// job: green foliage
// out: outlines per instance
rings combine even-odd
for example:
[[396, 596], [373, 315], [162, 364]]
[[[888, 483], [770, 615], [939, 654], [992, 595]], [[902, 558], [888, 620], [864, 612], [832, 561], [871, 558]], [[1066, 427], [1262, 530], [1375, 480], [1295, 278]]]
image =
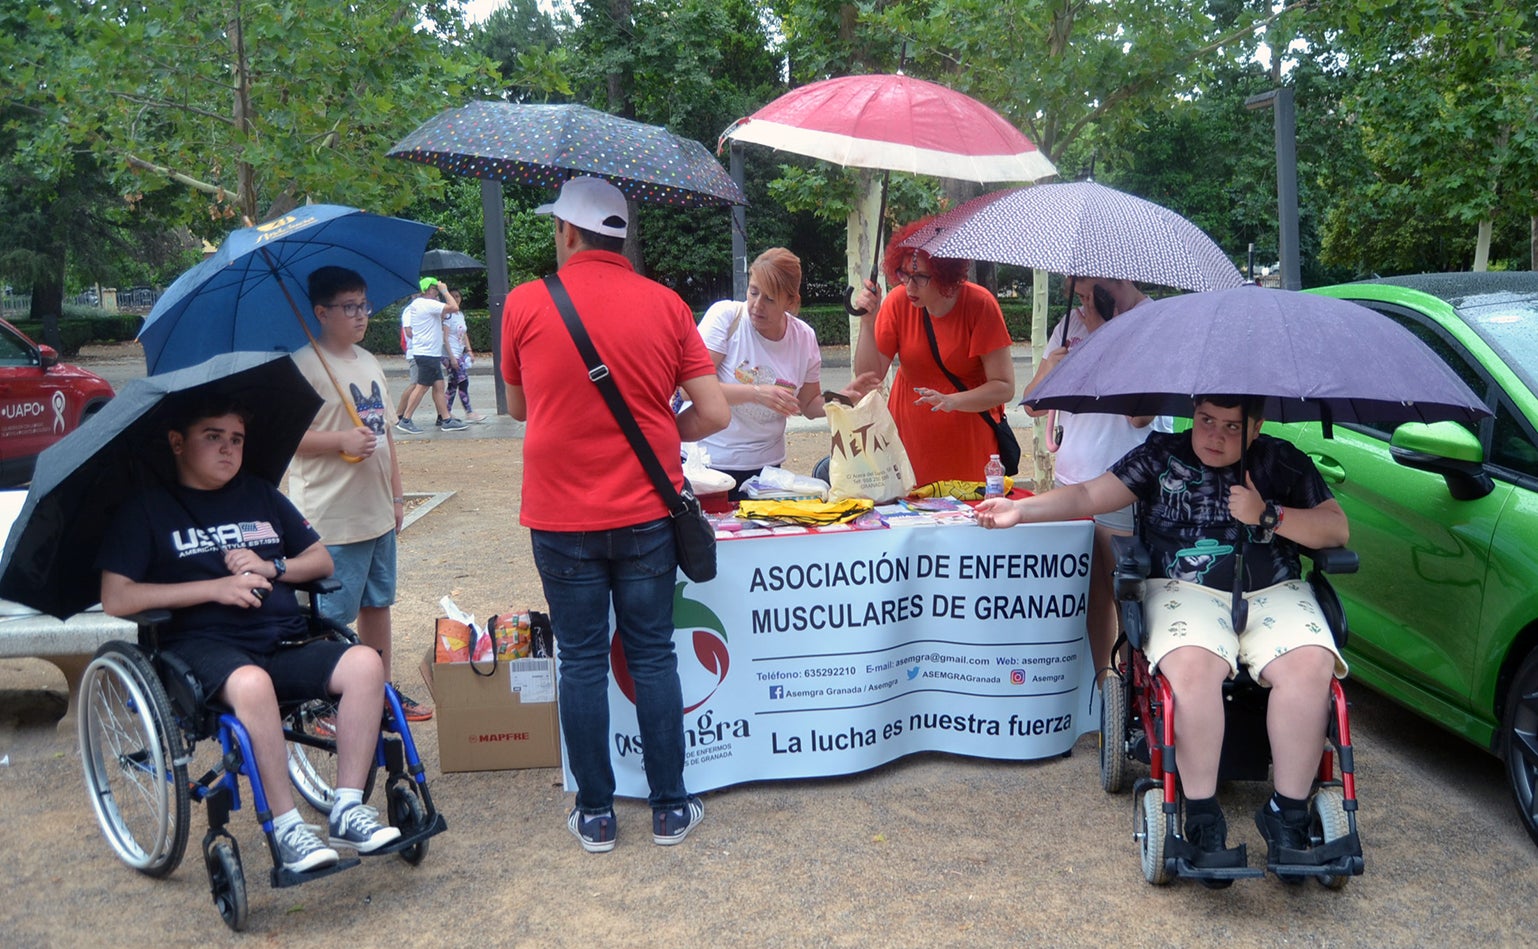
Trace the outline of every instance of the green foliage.
[[[62, 359], [74, 359], [85, 344], [93, 342], [125, 342], [135, 339], [142, 323], [142, 317], [129, 314], [103, 314], [95, 308], [66, 305], [58, 325], [60, 344], [56, 347]], [[36, 341], [42, 339], [43, 327], [37, 321], [12, 321], [16, 327]]]

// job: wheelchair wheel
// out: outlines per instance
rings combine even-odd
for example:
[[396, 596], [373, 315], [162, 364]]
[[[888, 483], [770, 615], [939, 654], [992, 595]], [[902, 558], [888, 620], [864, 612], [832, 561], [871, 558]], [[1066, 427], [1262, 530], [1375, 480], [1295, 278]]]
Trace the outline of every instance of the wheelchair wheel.
[[187, 845], [190, 796], [183, 736], [171, 713], [171, 705], [150, 660], [137, 645], [116, 641], [103, 644], [85, 671], [80, 690], [80, 709], [77, 729], [86, 788], [105, 838], [120, 858], [136, 870], [153, 877], [164, 877], [177, 868]]
[[[1311, 835], [1317, 843], [1327, 843], [1347, 836], [1350, 831], [1349, 820], [1344, 807], [1343, 791], [1336, 787], [1326, 787], [1320, 789], [1311, 800]], [[1352, 877], [1348, 874], [1315, 877], [1326, 889], [1339, 890], [1345, 887]]]
[[[290, 780], [303, 799], [318, 811], [329, 814], [335, 801], [336, 762], [335, 725], [336, 705], [328, 701], [318, 700], [303, 704], [284, 720], [285, 735], [288, 739], [287, 754]], [[365, 802], [371, 796], [377, 769], [369, 768], [363, 792]]]
[[1163, 788], [1153, 787], [1145, 791], [1136, 811], [1135, 831], [1140, 844], [1142, 867], [1146, 881], [1154, 885], [1166, 885], [1172, 878], [1165, 865], [1165, 853], [1166, 831], [1163, 809]]
[[[406, 782], [391, 784], [388, 789], [388, 814], [391, 825], [397, 827], [405, 837], [424, 829], [426, 823], [426, 812], [415, 790]], [[425, 839], [400, 851], [401, 858], [410, 865], [419, 865], [425, 858], [429, 849], [429, 840]]]
[[1100, 689], [1101, 699], [1099, 741], [1100, 771], [1103, 790], [1108, 793], [1119, 793], [1124, 789], [1127, 766], [1126, 742], [1127, 732], [1127, 708], [1126, 681], [1114, 671], [1108, 671], [1102, 680]]
[[218, 839], [205, 849], [205, 859], [213, 901], [221, 916], [233, 931], [243, 931], [248, 919], [248, 901], [244, 877], [237, 846], [232, 839]]

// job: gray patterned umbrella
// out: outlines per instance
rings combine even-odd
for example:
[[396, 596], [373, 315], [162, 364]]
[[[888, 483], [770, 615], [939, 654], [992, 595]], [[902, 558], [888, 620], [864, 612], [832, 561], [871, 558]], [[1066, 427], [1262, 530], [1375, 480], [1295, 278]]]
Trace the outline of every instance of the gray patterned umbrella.
[[1198, 291], [1237, 287], [1244, 281], [1236, 267], [1206, 233], [1176, 212], [1132, 195], [1090, 181], [1039, 185], [998, 191], [973, 199], [940, 216], [904, 243], [938, 257], [983, 260], [1026, 266], [1073, 276], [1115, 278]]

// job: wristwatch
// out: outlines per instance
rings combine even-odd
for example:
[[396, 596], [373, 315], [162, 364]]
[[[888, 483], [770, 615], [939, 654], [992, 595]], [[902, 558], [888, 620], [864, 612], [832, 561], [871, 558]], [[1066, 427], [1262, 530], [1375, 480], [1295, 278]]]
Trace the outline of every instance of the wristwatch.
[[280, 556], [275, 558], [271, 562], [275, 571], [274, 580], [282, 578], [286, 572], [287, 567], [285, 558]]
[[1268, 533], [1274, 532], [1281, 522], [1284, 515], [1281, 507], [1273, 502], [1268, 501], [1259, 520], [1259, 527]]

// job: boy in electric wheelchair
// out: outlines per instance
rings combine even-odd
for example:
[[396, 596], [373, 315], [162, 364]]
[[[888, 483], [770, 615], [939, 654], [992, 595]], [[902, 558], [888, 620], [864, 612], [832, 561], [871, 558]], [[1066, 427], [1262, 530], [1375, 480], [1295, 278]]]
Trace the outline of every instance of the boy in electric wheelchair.
[[[1185, 838], [1201, 853], [1217, 855], [1226, 849], [1226, 822], [1215, 797], [1225, 728], [1223, 685], [1243, 664], [1258, 683], [1270, 689], [1265, 722], [1273, 757], [1274, 793], [1254, 817], [1273, 855], [1303, 852], [1310, 847], [1308, 798], [1319, 767], [1330, 707], [1331, 676], [1344, 677], [1347, 670], [1308, 583], [1302, 581], [1299, 548], [1343, 547], [1349, 534], [1346, 516], [1307, 456], [1287, 442], [1259, 434], [1263, 400], [1232, 396], [1200, 396], [1195, 399], [1190, 433], [1156, 433], [1098, 478], [1018, 501], [992, 498], [977, 507], [979, 524], [993, 528], [1090, 516], [1138, 502], [1153, 570], [1143, 589], [1147, 661], [1167, 678], [1175, 697], [1174, 728], [1179, 749], [1178, 775], [1186, 800]], [[1238, 636], [1229, 622], [1236, 550], [1247, 540], [1244, 568], [1248, 621]], [[1237, 483], [1240, 452], [1248, 452], [1245, 484]]]
[[[261, 479], [241, 474], [246, 423], [244, 411], [230, 404], [210, 403], [190, 408], [168, 438], [177, 473], [177, 484], [149, 490], [124, 504], [107, 533], [96, 563], [102, 571], [101, 602], [108, 615], [125, 616], [156, 609], [170, 610], [171, 620], [163, 626], [162, 648], [184, 659], [209, 695], [229, 706], [248, 732], [273, 817], [278, 863], [296, 874], [336, 865], [338, 846], [369, 854], [399, 838], [399, 829], [381, 824], [374, 809], [362, 804], [364, 782], [373, 764], [383, 710], [385, 676], [379, 653], [367, 647], [324, 638], [289, 647], [283, 643], [310, 635], [292, 585], [330, 576], [333, 562], [318, 534], [278, 490]], [[288, 784], [287, 755], [278, 702], [337, 697], [337, 789], [325, 842], [301, 819]]]

